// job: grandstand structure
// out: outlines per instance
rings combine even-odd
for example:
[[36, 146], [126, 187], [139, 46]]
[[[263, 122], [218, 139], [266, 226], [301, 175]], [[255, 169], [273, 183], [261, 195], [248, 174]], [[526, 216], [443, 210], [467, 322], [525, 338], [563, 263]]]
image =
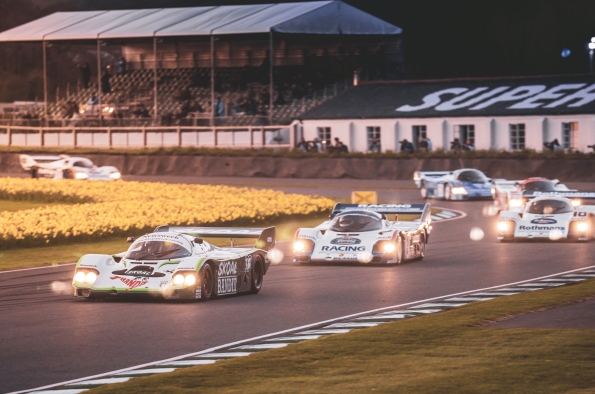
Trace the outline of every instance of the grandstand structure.
[[[396, 79], [403, 70], [401, 29], [340, 1], [316, 1], [310, 2], [179, 8], [69, 12], [58, 12], [1, 33], [0, 42], [41, 42], [43, 47], [44, 93], [43, 119], [37, 126], [48, 128], [99, 127], [157, 127], [161, 130], [198, 127], [225, 127], [287, 125], [296, 117], [349, 88], [359, 76], [365, 79]], [[47, 46], [62, 44], [93, 44], [96, 48], [96, 76], [88, 86], [53, 102], [49, 101], [47, 74]], [[102, 64], [102, 52], [120, 53], [125, 65], [124, 72], [113, 64]], [[88, 104], [94, 93], [97, 104]]]

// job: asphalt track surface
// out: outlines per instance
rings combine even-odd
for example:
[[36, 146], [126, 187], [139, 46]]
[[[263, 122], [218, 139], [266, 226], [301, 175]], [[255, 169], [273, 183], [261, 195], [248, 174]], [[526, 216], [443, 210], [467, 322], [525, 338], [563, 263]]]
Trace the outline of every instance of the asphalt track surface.
[[[291, 262], [288, 242], [280, 242], [279, 247], [287, 256], [280, 264], [272, 266], [265, 277], [263, 289], [259, 294], [223, 297], [207, 303], [148, 300], [120, 300], [97, 302], [71, 298], [72, 265], [0, 274], [0, 392], [22, 390], [106, 372], [198, 351], [227, 343], [368, 310], [528, 279], [593, 265], [595, 244], [545, 243], [500, 244], [495, 239], [495, 217], [484, 216], [485, 201], [461, 202], [431, 201], [438, 206], [464, 211], [469, 215], [462, 219], [435, 224], [424, 260], [386, 267], [346, 265], [299, 266]], [[181, 181], [269, 187], [284, 191], [310, 193], [342, 198], [349, 197], [352, 190], [378, 190], [380, 200], [387, 202], [423, 202], [410, 181], [303, 180], [215, 178], [178, 178], [166, 177], [171, 182]], [[471, 241], [469, 234], [473, 227], [481, 228], [486, 235], [481, 241]], [[594, 184], [568, 184], [583, 190], [595, 190]], [[166, 180], [159, 177], [143, 177], [144, 180]]]

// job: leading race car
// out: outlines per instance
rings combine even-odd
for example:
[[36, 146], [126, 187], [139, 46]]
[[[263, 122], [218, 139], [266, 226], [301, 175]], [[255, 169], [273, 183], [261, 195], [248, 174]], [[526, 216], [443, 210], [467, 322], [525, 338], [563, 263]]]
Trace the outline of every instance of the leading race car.
[[532, 192], [543, 192], [566, 191], [572, 191], [562, 184], [557, 180], [551, 180], [539, 177], [534, 177], [523, 180], [510, 181], [508, 180], [498, 180], [494, 181], [494, 202], [499, 211], [510, 210], [514, 210], [521, 211], [529, 198], [533, 196]]
[[452, 172], [437, 172], [419, 171], [415, 172], [413, 178], [417, 187], [419, 188], [422, 198], [439, 198], [447, 200], [489, 199], [492, 199], [493, 180], [485, 176], [480, 170], [463, 168]]
[[97, 167], [90, 159], [79, 157], [71, 157], [67, 155], [53, 156], [32, 156], [23, 154], [19, 157], [21, 166], [26, 171], [30, 173], [32, 178], [68, 179], [85, 180], [101, 180], [106, 181], [121, 179], [121, 174], [117, 168], [112, 166], [107, 166]]
[[498, 240], [503, 241], [510, 241], [518, 239], [528, 239], [555, 240], [565, 239], [577, 241], [590, 241], [595, 235], [595, 206], [582, 205], [582, 200], [595, 199], [595, 192], [532, 192], [535, 197], [529, 200], [522, 211], [501, 211], [498, 225]]
[[[275, 244], [275, 227], [262, 229], [244, 228], [210, 228], [158, 226], [155, 231], [139, 238], [131, 244], [127, 252], [115, 255], [88, 254], [82, 257], [77, 263], [72, 284], [75, 297], [94, 298], [101, 298], [131, 294], [155, 295], [168, 299], [195, 299], [206, 301], [216, 296], [248, 292], [255, 294], [259, 292], [263, 284], [263, 278], [271, 264], [266, 254]], [[217, 247], [205, 241], [200, 237], [225, 238], [232, 238], [232, 246], [225, 248]], [[233, 238], [258, 238], [255, 247], [233, 247]]]
[[[379, 204], [375, 205], [359, 204], [346, 204], [336, 203], [329, 220], [314, 228], [301, 228], [296, 233], [294, 243], [294, 262], [303, 263], [326, 263], [330, 262], [339, 263], [351, 262], [389, 264], [398, 264], [406, 260], [424, 257], [426, 243], [428, 242], [431, 230], [430, 204]], [[419, 217], [412, 221], [398, 221], [398, 215], [413, 215]], [[389, 221], [386, 215], [395, 215], [395, 221]]]

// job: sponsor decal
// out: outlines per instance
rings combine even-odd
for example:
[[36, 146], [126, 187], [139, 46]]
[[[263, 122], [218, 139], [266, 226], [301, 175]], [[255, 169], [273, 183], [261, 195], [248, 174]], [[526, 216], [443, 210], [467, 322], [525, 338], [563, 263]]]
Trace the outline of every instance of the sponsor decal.
[[340, 238], [336, 238], [332, 240], [331, 239], [331, 244], [340, 245], [349, 245], [360, 244], [361, 240], [357, 238], [347, 237], [342, 237]]
[[132, 289], [141, 286], [145, 285], [148, 281], [148, 279], [144, 278], [140, 279], [136, 279], [126, 278], [116, 275], [109, 278], [112, 280], [114, 280], [118, 279], [126, 285], [128, 289]]
[[164, 233], [150, 233], [152, 234], [147, 234], [139, 238], [137, 241], [144, 241], [146, 242], [151, 241], [155, 241], [170, 242], [187, 248], [189, 243], [183, 238], [177, 235]]
[[218, 294], [231, 294], [236, 293], [237, 277], [227, 277], [223, 278], [218, 278]]
[[365, 251], [365, 246], [350, 246], [344, 245], [346, 246], [322, 246], [321, 251], [324, 252], [360, 252]]
[[225, 276], [236, 275], [237, 273], [237, 261], [228, 261], [220, 263], [218, 271], [218, 276], [221, 277]]
[[238, 268], [237, 270], [238, 262], [236, 261], [227, 261], [220, 263], [218, 271], [218, 294], [231, 294], [236, 293], [237, 285], [237, 276]]
[[251, 269], [251, 265], [252, 255], [247, 255], [245, 258], [245, 271], [250, 271]]
[[566, 192], [560, 191], [548, 192], [535, 191], [525, 192], [533, 196], [553, 196], [572, 197], [576, 197], [595, 198], [595, 192]]
[[588, 86], [584, 83], [576, 84], [559, 84], [548, 89], [546, 85], [528, 85], [511, 88], [510, 86], [501, 86], [491, 89], [487, 87], [478, 87], [472, 90], [462, 87], [456, 87], [444, 89], [431, 93], [422, 98], [422, 103], [403, 105], [395, 109], [398, 112], [413, 112], [433, 108], [438, 111], [444, 112], [463, 109], [467, 109], [471, 113], [491, 106], [498, 103], [507, 103], [507, 109], [557, 108], [562, 106], [568, 108], [581, 107], [595, 100], [595, 84]]
[[201, 287], [199, 286], [197, 286], [195, 293], [195, 297], [196, 299], [200, 299], [201, 297]]
[[166, 274], [159, 272], [153, 272], [153, 267], [149, 266], [136, 266], [129, 269], [119, 270], [113, 271], [112, 274], [128, 276], [139, 277], [162, 277]]
[[167, 286], [169, 282], [167, 281], [161, 281], [159, 285], [159, 288], [163, 288], [162, 289], [166, 287], [167, 287]]
[[358, 207], [363, 208], [411, 208], [411, 204], [359, 204]]
[[521, 225], [520, 227], [519, 225], [519, 230], [524, 231], [548, 231], [555, 230], [566, 231], [565, 227], [551, 226], [540, 226], [536, 225], [530, 226]]
[[536, 224], [554, 224], [558, 222], [554, 219], [550, 218], [536, 218], [531, 221], [531, 223]]

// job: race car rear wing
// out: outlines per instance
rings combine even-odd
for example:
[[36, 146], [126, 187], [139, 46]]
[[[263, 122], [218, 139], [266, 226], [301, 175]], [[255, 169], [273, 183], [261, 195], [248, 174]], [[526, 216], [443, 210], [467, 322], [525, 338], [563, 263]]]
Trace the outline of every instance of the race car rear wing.
[[34, 167], [43, 167], [43, 165], [51, 162], [63, 159], [69, 157], [66, 155], [58, 155], [54, 156], [48, 155], [38, 155], [34, 156], [25, 154], [20, 154], [19, 159], [20, 163], [23, 169], [27, 171]]
[[257, 238], [255, 246], [260, 249], [268, 250], [274, 247], [276, 242], [275, 231], [275, 227], [261, 228], [241, 228], [219, 227], [184, 227], [163, 225], [155, 228], [154, 232], [172, 232], [189, 235], [194, 237], [207, 238], [226, 238], [230, 239], [243, 238]]
[[341, 212], [359, 210], [372, 211], [381, 214], [421, 214], [421, 221], [425, 221], [431, 216], [431, 204], [428, 203], [424, 204], [348, 204], [336, 203], [330, 216], [331, 219], [339, 213]]

